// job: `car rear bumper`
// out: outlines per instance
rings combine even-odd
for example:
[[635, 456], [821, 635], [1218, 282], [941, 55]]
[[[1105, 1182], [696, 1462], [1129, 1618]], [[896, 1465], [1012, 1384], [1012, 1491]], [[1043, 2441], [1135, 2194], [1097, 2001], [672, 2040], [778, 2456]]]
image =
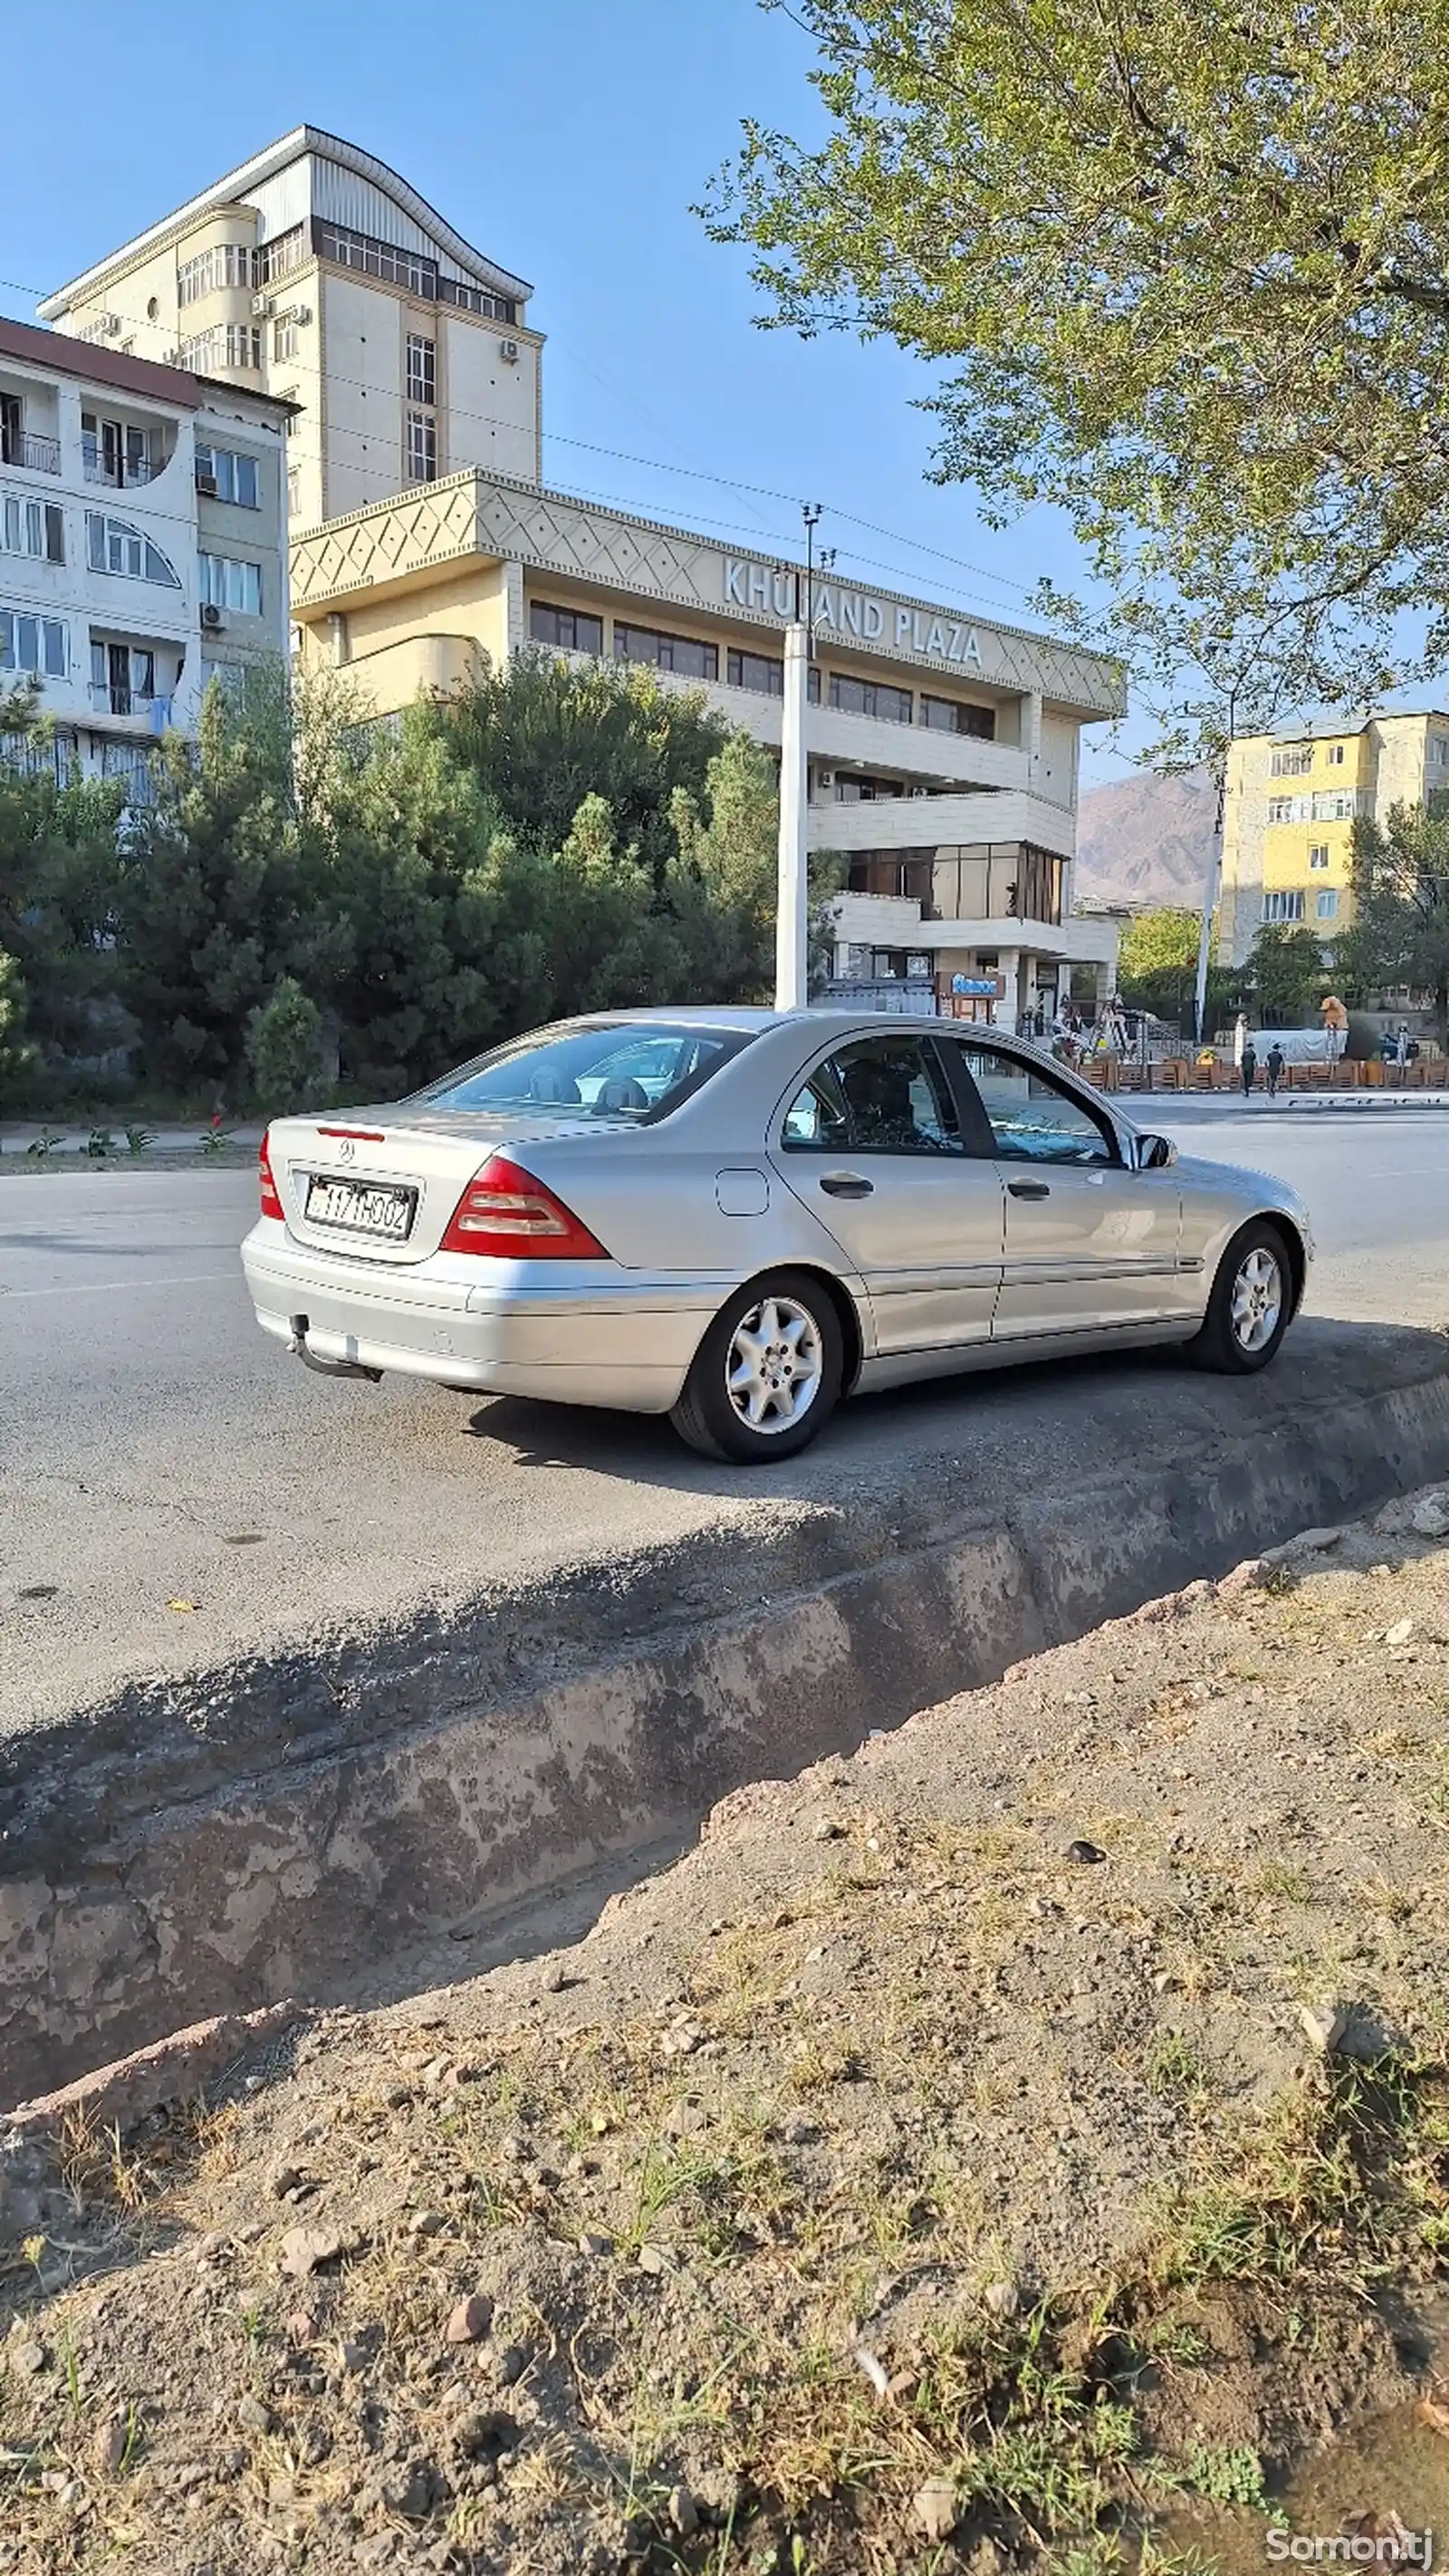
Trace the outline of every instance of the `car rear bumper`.
[[[710, 1319], [735, 1284], [734, 1279], [671, 1281], [620, 1271], [602, 1281], [596, 1266], [586, 1282], [537, 1278], [543, 1263], [513, 1265], [515, 1282], [469, 1278], [459, 1256], [385, 1273], [298, 1245], [278, 1222], [262, 1220], [241, 1248], [245, 1276], [260, 1327], [282, 1341], [291, 1340], [295, 1315], [306, 1315], [308, 1348], [319, 1358], [479, 1391], [646, 1412], [665, 1412], [676, 1402], [698, 1343]], [[506, 1265], [474, 1263], [495, 1273]]]

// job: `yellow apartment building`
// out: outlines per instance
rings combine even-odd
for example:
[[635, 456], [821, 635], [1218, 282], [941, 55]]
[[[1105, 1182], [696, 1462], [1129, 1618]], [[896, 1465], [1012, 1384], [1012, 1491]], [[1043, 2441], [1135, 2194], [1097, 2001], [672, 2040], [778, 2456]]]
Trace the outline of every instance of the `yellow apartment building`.
[[1265, 924], [1311, 928], [1328, 944], [1347, 927], [1351, 909], [1350, 866], [1353, 823], [1362, 816], [1385, 822], [1394, 804], [1419, 805], [1435, 789], [1449, 789], [1449, 714], [1434, 712], [1374, 716], [1356, 726], [1326, 726], [1239, 738], [1230, 748], [1226, 783], [1219, 953], [1225, 963], [1245, 963], [1258, 930]]

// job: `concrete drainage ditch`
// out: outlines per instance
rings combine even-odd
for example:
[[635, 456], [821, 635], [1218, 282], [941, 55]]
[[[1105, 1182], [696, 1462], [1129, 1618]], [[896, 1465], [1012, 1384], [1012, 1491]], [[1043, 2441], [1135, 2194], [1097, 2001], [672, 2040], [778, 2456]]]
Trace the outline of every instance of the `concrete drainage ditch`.
[[1276, 1372], [1223, 1404], [1224, 1434], [1185, 1446], [1181, 1421], [1095, 1473], [1089, 1460], [1008, 1493], [983, 1493], [963, 1447], [848, 1509], [769, 1515], [724, 1546], [714, 1532], [641, 1558], [599, 1561], [547, 1586], [514, 1590], [165, 1683], [138, 1683], [60, 1726], [8, 1740], [0, 1757], [0, 2107], [51, 2088], [200, 2016], [250, 2010], [290, 1993], [322, 2001], [401, 1948], [694, 1824], [720, 1796], [751, 1778], [786, 1775], [954, 1690], [995, 1679], [1011, 1662], [1293, 1535], [1449, 1473], [1449, 1348], [1433, 1334], [1338, 1327], [1332, 1383]]

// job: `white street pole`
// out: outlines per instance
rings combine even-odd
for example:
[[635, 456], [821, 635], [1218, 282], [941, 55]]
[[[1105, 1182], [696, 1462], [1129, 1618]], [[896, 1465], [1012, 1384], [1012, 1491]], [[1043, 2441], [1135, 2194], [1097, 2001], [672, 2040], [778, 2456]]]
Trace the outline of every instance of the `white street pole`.
[[1230, 713], [1227, 745], [1218, 779], [1213, 847], [1201, 919], [1196, 971], [1194, 1027], [1197, 1045], [1201, 1046], [1205, 1039], [1206, 997], [1215, 916], [1220, 902], [1223, 867], [1226, 794], [1226, 764], [1232, 749], [1232, 718]]
[[806, 624], [797, 621], [786, 627], [784, 653], [779, 820], [775, 1008], [782, 1011], [803, 1007], [807, 1000], [808, 895], [807, 886], [807, 784], [806, 721], [809, 636]]

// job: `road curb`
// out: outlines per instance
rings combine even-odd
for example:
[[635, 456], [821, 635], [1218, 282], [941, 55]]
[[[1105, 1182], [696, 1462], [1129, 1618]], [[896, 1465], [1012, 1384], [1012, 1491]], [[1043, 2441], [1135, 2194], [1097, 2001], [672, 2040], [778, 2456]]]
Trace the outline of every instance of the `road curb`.
[[336, 1640], [218, 1672], [134, 1686], [103, 1711], [23, 1739], [0, 1759], [0, 2063], [9, 2100], [44, 2092], [202, 2017], [256, 2010], [290, 1994], [319, 2003], [398, 1950], [695, 1824], [723, 1795], [753, 1779], [788, 1775], [1010, 1665], [1200, 1577], [1214, 1577], [1310, 1525], [1339, 1521], [1449, 1472], [1449, 1349], [1432, 1336], [1367, 1336], [1356, 1394], [1263, 1398], [1254, 1424], [1183, 1456], [1066, 1480], [989, 1518], [971, 1507], [968, 1451], [889, 1497], [878, 1513], [695, 1540], [416, 1617], [350, 1647]]

